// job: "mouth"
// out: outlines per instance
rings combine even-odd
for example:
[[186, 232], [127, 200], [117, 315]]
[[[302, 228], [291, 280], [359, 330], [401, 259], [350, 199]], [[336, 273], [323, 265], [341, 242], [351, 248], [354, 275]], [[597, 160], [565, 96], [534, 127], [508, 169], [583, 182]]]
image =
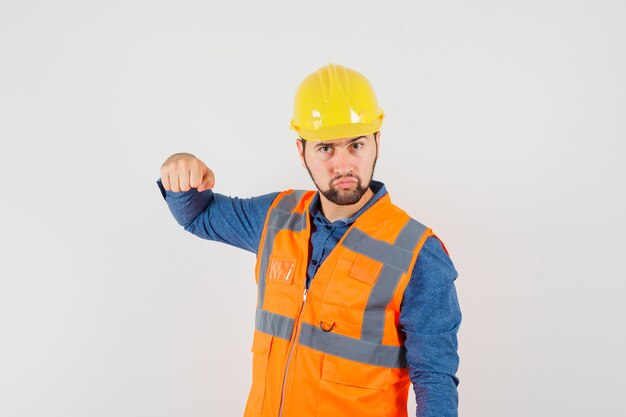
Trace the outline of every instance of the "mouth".
[[337, 185], [343, 187], [350, 186], [356, 183], [356, 181], [352, 179], [341, 179], [336, 181], [335, 180], [335, 185]]

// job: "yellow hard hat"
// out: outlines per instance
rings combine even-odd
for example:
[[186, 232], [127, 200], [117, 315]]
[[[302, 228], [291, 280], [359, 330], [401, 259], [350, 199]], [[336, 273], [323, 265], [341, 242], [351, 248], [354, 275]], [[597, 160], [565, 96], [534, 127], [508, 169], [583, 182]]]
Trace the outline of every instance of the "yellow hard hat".
[[296, 93], [294, 103], [294, 113], [290, 127], [298, 133], [304, 140], [320, 141], [371, 134], [379, 130], [382, 123], [384, 112], [378, 105], [374, 91], [368, 80], [361, 74], [355, 70], [331, 63], [311, 74], [302, 81]]

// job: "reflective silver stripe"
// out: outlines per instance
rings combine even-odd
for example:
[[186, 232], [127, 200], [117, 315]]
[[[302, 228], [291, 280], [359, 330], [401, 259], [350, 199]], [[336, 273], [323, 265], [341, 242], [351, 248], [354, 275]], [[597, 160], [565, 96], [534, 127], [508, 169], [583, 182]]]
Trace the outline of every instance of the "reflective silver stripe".
[[370, 293], [364, 313], [363, 317], [361, 339], [373, 343], [381, 344], [384, 332], [385, 314], [386, 309], [391, 299], [402, 274], [400, 270], [384, 264]]
[[[381, 270], [375, 284], [372, 289], [365, 308], [363, 319], [361, 339], [373, 343], [382, 343], [384, 331], [385, 315], [385, 311], [392, 298], [402, 274], [402, 271], [385, 264]], [[396, 238], [394, 246], [400, 247], [404, 250], [410, 250], [412, 256], [414, 249], [426, 230], [426, 227], [414, 220], [410, 219]]]
[[291, 213], [307, 190], [296, 190], [283, 196], [271, 212], [269, 218], [263, 247], [261, 251], [261, 255], [257, 299], [257, 305], [259, 309], [263, 307], [265, 291], [265, 280], [269, 262], [269, 258], [272, 251], [276, 235], [280, 230], [289, 229], [296, 231], [300, 231], [305, 227], [306, 221], [305, 217], [299, 213]]
[[379, 344], [375, 344], [341, 335], [333, 332], [325, 332], [318, 327], [303, 322], [301, 325], [299, 343], [310, 348], [346, 359], [377, 366], [396, 368], [407, 368], [406, 355], [406, 349], [402, 346], [388, 346]]
[[358, 253], [362, 254], [385, 264], [403, 271], [407, 271], [413, 255], [411, 251], [400, 248], [390, 244], [384, 241], [373, 238], [356, 228], [352, 228], [342, 243], [343, 246]]
[[291, 213], [285, 212], [278, 210], [274, 210], [270, 218], [268, 225], [268, 229], [277, 229], [282, 230], [287, 229], [291, 230], [295, 232], [300, 232], [305, 228], [306, 224], [303, 220], [304, 220], [304, 215], [297, 213]]
[[400, 233], [397, 237], [394, 246], [413, 252], [415, 247], [422, 237], [424, 233], [428, 228], [416, 220], [411, 218], [405, 225]]
[[291, 212], [296, 206], [302, 197], [306, 192], [306, 190], [295, 190], [290, 193], [283, 196], [274, 209], [275, 210], [281, 210], [287, 212]]
[[282, 338], [290, 341], [294, 326], [294, 319], [286, 316], [284, 316], [257, 308], [255, 320], [255, 326], [256, 330]]

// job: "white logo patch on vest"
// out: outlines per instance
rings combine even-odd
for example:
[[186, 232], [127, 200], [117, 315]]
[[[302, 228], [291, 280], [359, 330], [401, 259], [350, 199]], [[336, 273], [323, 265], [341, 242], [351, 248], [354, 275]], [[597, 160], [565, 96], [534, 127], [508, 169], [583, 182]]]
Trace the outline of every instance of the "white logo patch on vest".
[[285, 259], [275, 258], [271, 257], [269, 262], [268, 273], [267, 281], [277, 281], [286, 283], [291, 284], [293, 281], [293, 277], [295, 273], [295, 269], [296, 261], [291, 259]]

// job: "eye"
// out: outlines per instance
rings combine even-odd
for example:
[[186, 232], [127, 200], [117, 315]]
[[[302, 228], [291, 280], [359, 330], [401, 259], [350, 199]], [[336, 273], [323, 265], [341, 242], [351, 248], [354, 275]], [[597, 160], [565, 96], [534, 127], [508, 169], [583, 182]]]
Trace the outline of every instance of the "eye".
[[328, 153], [330, 151], [331, 147], [329, 146], [323, 146], [319, 148], [319, 152], [320, 151], [323, 153]]
[[363, 145], [362, 143], [356, 142], [358, 143], [353, 143], [352, 145], [353, 149], [357, 150], [361, 148]]

